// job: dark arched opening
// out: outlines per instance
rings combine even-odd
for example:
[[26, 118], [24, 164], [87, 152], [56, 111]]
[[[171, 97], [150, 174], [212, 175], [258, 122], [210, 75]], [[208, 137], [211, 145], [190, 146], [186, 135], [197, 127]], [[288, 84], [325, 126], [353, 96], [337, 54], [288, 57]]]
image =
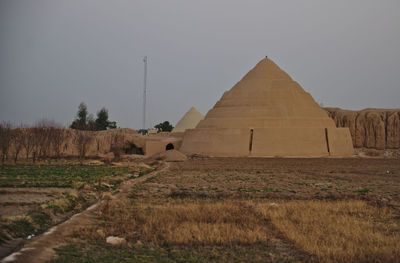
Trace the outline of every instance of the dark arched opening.
[[143, 149], [139, 147], [138, 147], [134, 144], [130, 144], [130, 146], [129, 147], [125, 149], [125, 154], [131, 154], [144, 155]]
[[174, 149], [174, 145], [171, 143], [170, 143], [166, 145], [166, 151]]

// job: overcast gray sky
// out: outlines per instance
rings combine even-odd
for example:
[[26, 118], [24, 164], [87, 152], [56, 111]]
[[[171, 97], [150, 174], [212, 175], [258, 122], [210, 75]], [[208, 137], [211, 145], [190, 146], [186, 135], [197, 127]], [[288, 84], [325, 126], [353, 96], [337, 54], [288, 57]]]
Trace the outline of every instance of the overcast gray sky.
[[143, 76], [143, 56], [148, 55], [148, 104], [147, 126], [151, 127], [166, 119], [175, 124], [190, 107], [194, 106], [205, 115], [224, 92], [229, 89], [262, 58], [267, 55], [271, 58], [319, 102], [325, 105], [353, 109], [372, 107], [400, 108], [400, 0], [306, 0], [246, 1], [220, 0], [178, 1], [68, 0], [0, 0], [0, 120], [29, 123], [42, 118], [53, 119], [65, 125], [71, 124], [80, 102], [85, 102], [90, 112], [95, 114], [103, 105], [109, 109], [110, 119], [116, 121], [120, 127], [141, 128]]

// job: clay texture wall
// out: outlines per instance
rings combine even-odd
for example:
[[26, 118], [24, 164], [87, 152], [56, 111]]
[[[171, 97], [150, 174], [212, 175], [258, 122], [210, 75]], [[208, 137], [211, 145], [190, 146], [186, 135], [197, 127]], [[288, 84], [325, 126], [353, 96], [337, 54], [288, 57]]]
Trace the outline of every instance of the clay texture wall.
[[296, 128], [261, 128], [257, 129], [254, 129], [254, 137], [251, 154], [253, 156], [262, 156], [273, 157], [288, 156], [295, 157], [299, 156], [308, 157], [316, 157], [329, 156], [325, 132], [325, 128], [303, 128], [300, 130]]
[[171, 144], [173, 147], [173, 149], [179, 149], [181, 145], [181, 140], [177, 140], [172, 138], [168, 140], [152, 140], [150, 139], [146, 140], [145, 145], [144, 151], [146, 156], [150, 156], [154, 154], [166, 151], [166, 148], [168, 144]]
[[334, 121], [337, 127], [348, 127], [351, 135], [354, 147], [359, 148], [366, 147], [364, 148], [385, 149], [400, 149], [400, 109], [367, 109], [359, 111], [353, 111], [336, 108], [325, 108], [329, 115]]
[[183, 153], [198, 153], [216, 157], [242, 157], [246, 156], [263, 157], [313, 157], [336, 156], [352, 156], [354, 152], [352, 145], [350, 133], [347, 128], [303, 128], [300, 130], [297, 128], [285, 128], [278, 127], [274, 128], [236, 129], [214, 129], [210, 130], [204, 129], [191, 129], [186, 131], [185, 138], [180, 149]]
[[[182, 134], [177, 133], [172, 136], [168, 136], [171, 134], [167, 134], [148, 136], [142, 136], [135, 131], [130, 129], [125, 128], [123, 129], [115, 129], [103, 131], [83, 131], [87, 136], [91, 138], [87, 148], [86, 156], [91, 157], [100, 157], [111, 152], [112, 145], [114, 145], [127, 149], [133, 145], [142, 149], [145, 155], [151, 155], [156, 153], [166, 151], [166, 145], [170, 143], [174, 145], [174, 149], [179, 149], [182, 139], [181, 140]], [[74, 142], [78, 130], [66, 129], [64, 132], [65, 137], [61, 144], [60, 151], [61, 156], [65, 157], [68, 156], [78, 156], [78, 150]], [[26, 151], [22, 148], [19, 154], [19, 158], [24, 158], [26, 155]], [[9, 156], [13, 155], [15, 151], [14, 146], [10, 145]], [[54, 151], [51, 148], [48, 152], [48, 156], [51, 157], [55, 155]], [[32, 153], [28, 157], [32, 157]]]
[[[208, 112], [203, 120], [199, 122], [195, 129], [190, 129], [185, 131], [181, 149], [185, 153], [195, 153], [216, 156], [234, 157], [239, 156], [255, 156], [259, 157], [288, 156], [316, 157], [325, 156], [350, 156], [354, 154], [350, 133], [337, 129], [334, 122], [306, 91], [285, 72], [270, 59], [264, 58], [232, 88], [224, 93], [220, 99]], [[329, 144], [334, 151], [329, 152]], [[329, 135], [333, 139], [329, 142]]]
[[204, 117], [200, 112], [198, 112], [196, 108], [192, 107], [189, 111], [185, 113], [185, 114], [176, 125], [174, 129], [173, 128], [172, 133], [183, 132], [187, 129], [192, 129], [196, 127], [197, 125]]
[[215, 129], [211, 130], [203, 129], [190, 129], [185, 131], [185, 140], [183, 140], [180, 150], [185, 153], [199, 153], [211, 156], [218, 157], [223, 156], [238, 157], [249, 156], [250, 129]]

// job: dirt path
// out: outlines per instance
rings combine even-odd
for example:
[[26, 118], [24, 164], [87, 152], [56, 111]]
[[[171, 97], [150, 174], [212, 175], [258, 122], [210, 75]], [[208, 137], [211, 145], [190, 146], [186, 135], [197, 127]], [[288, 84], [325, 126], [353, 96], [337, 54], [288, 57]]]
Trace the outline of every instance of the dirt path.
[[[30, 263], [45, 262], [56, 256], [54, 249], [64, 244], [66, 238], [71, 235], [75, 231], [85, 227], [90, 226], [95, 224], [97, 220], [98, 209], [102, 202], [101, 200], [84, 211], [73, 216], [68, 220], [50, 229], [45, 233], [35, 238], [29, 242], [20, 250], [2, 259], [0, 262]], [[114, 200], [119, 200], [125, 198], [129, 195], [131, 187], [136, 184], [144, 181], [169, 168], [169, 163], [164, 162], [159, 169], [141, 177], [129, 180], [122, 183], [119, 189], [120, 192], [116, 195]]]

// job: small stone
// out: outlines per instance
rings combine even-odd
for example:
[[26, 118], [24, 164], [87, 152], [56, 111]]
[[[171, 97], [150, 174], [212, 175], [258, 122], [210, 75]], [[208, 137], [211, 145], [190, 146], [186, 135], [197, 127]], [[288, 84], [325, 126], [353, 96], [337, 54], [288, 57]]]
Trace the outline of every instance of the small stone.
[[272, 207], [277, 207], [280, 206], [276, 203], [270, 203], [269, 206]]
[[118, 237], [112, 236], [110, 236], [106, 238], [106, 243], [110, 244], [114, 246], [122, 245], [126, 244], [126, 240], [127, 239]]

